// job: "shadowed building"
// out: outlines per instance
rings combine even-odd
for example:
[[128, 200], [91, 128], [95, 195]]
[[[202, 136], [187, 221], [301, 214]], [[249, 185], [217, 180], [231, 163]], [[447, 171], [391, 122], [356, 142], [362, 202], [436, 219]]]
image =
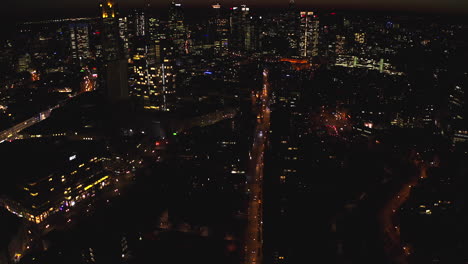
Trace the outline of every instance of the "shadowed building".
[[104, 60], [105, 68], [106, 90], [106, 94], [109, 100], [113, 102], [119, 101], [128, 98], [128, 77], [127, 60], [124, 54], [124, 44], [120, 36], [119, 27], [119, 21], [117, 15], [115, 0], [108, 0], [100, 3], [103, 27], [103, 34]]

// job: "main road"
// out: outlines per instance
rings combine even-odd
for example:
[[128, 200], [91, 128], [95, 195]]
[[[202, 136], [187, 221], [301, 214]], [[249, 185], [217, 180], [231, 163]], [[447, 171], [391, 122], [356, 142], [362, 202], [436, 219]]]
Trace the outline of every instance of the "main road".
[[0, 131], [0, 143], [2, 143], [8, 140], [13, 140], [17, 139], [19, 132], [35, 124], [40, 122], [45, 119], [47, 119], [52, 111], [53, 110], [61, 106], [60, 104], [57, 105], [52, 107], [22, 122], [17, 124], [10, 128], [2, 131]]
[[263, 191], [264, 155], [267, 139], [267, 134], [270, 128], [270, 111], [269, 107], [270, 99], [270, 92], [269, 75], [268, 70], [264, 70], [263, 75], [263, 88], [259, 97], [261, 106], [257, 113], [257, 122], [255, 130], [255, 135], [251, 151], [250, 160], [248, 167], [247, 191], [249, 196], [247, 214], [247, 224], [245, 246], [245, 252], [244, 256], [245, 264], [258, 264], [262, 263], [262, 259], [263, 237], [262, 233], [263, 227], [263, 205], [262, 207]]

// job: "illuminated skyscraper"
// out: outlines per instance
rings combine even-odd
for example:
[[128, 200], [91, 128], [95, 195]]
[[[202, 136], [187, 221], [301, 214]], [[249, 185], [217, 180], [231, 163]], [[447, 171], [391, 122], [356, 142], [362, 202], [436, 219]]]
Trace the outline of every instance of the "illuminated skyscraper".
[[136, 36], [145, 36], [147, 32], [147, 18], [144, 10], [136, 10], [135, 17], [135, 28]]
[[228, 51], [229, 37], [229, 21], [223, 12], [222, 6], [220, 4], [211, 5], [214, 12], [213, 21], [212, 21], [214, 28], [214, 46], [215, 54], [220, 55], [226, 55]]
[[314, 12], [308, 11], [301, 11], [300, 14], [300, 31], [301, 35], [300, 40], [300, 52], [301, 56], [306, 57], [311, 57], [318, 56], [319, 34], [319, 21], [318, 17]]
[[261, 47], [262, 43], [260, 39], [260, 35], [264, 28], [263, 25], [263, 17], [261, 16], [255, 15], [251, 15], [248, 20], [246, 24], [247, 32], [246, 39], [249, 41], [246, 41], [245, 46], [246, 50], [249, 51], [256, 51], [260, 49], [261, 49]]
[[148, 31], [149, 37], [151, 41], [155, 41], [161, 39], [166, 39], [166, 37], [162, 29], [162, 26], [160, 20], [152, 17], [148, 19]]
[[232, 49], [237, 50], [246, 50], [251, 47], [252, 35], [252, 29], [250, 26], [250, 19], [249, 14], [250, 8], [245, 5], [241, 5], [240, 7], [233, 7], [230, 18], [230, 30], [231, 28], [230, 37], [230, 42], [229, 44]]
[[130, 47], [129, 38], [128, 25], [128, 21], [127, 17], [123, 17], [119, 18], [119, 35], [123, 43], [124, 53], [125, 57], [128, 57], [129, 55], [129, 51]]
[[299, 29], [299, 22], [297, 16], [297, 12], [294, 0], [290, 0], [288, 9], [286, 13], [285, 18], [284, 25], [282, 25], [284, 28], [284, 32], [288, 45], [289, 48], [288, 55], [296, 56], [298, 55]]
[[183, 12], [182, 5], [173, 1], [170, 6], [169, 11], [169, 19], [168, 23], [169, 35], [169, 39], [171, 39], [175, 47], [177, 52], [182, 53], [186, 52], [185, 46], [186, 40], [186, 35], [187, 33], [184, 24], [184, 16]]
[[120, 36], [119, 27], [119, 21], [117, 17], [116, 4], [114, 0], [107, 0], [100, 4], [102, 14], [103, 32], [102, 36], [103, 38], [103, 45], [104, 49], [103, 52], [106, 82], [106, 93], [109, 100], [113, 102], [128, 98], [128, 64], [125, 55], [123, 42]]
[[101, 2], [100, 7], [101, 7], [103, 28], [104, 60], [107, 61], [111, 61], [116, 60], [122, 58], [123, 54], [123, 47], [119, 32], [119, 21], [117, 17], [116, 10], [116, 5], [114, 0], [106, 0], [105, 2]]
[[141, 101], [145, 106], [149, 105], [150, 97], [154, 97], [155, 87], [156, 70], [155, 67], [155, 46], [151, 47], [144, 37], [136, 37], [133, 42], [134, 42], [134, 51], [132, 55], [131, 62], [132, 62], [131, 66], [132, 72], [130, 80], [131, 84], [130, 94], [133, 96], [140, 97]]
[[131, 38], [131, 48], [129, 61], [130, 65], [130, 77], [129, 81], [130, 87], [130, 95], [138, 101], [139, 106], [147, 110], [164, 111], [171, 111], [169, 95], [174, 94], [173, 84], [174, 82], [173, 68], [172, 64], [174, 55], [176, 49], [174, 45], [172, 32], [176, 32], [181, 24], [177, 22], [181, 20], [178, 5], [174, 4], [175, 10], [171, 13], [172, 19], [169, 23], [173, 22], [172, 27], [167, 27], [159, 20], [153, 17], [148, 17], [148, 9], [140, 10], [136, 10], [129, 15], [129, 30]]
[[174, 83], [174, 77], [172, 69], [171, 60], [164, 57], [166, 47], [163, 46], [159, 41], [153, 42], [146, 41], [145, 38], [140, 38], [135, 40], [135, 53], [131, 59], [132, 63], [132, 74], [130, 80], [131, 84], [131, 88], [130, 92], [132, 96], [139, 99], [140, 104], [146, 109], [161, 111], [169, 111], [170, 109], [168, 97], [174, 93], [173, 85]]
[[89, 36], [88, 24], [83, 23], [81, 24], [69, 24], [70, 35], [70, 39], [72, 55], [73, 59], [78, 60], [85, 60], [90, 57], [90, 53]]

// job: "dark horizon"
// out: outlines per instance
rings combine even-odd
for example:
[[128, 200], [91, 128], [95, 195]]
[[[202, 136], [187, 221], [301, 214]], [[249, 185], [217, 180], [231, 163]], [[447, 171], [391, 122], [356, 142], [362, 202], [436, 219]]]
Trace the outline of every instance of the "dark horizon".
[[[352, 3], [342, 0], [327, 1], [323, 0], [318, 0], [314, 1], [296, 1], [297, 8], [318, 9], [330, 9], [356, 11], [397, 12], [410, 13], [460, 15], [468, 14], [468, 2], [431, 0], [422, 2], [420, 0], [400, 1], [372, 0], [362, 0]], [[26, 21], [30, 18], [34, 19], [35, 17], [46, 18], [78, 16], [97, 16], [98, 12], [98, 0], [67, 1], [47, 0], [38, 1], [26, 0], [19, 0], [14, 2], [6, 15], [11, 17], [18, 21]], [[254, 8], [273, 9], [287, 8], [289, 0], [267, 0], [245, 1], [233, 0], [229, 1], [225, 0], [218, 1], [198, 0], [183, 0], [176, 2], [181, 2], [186, 8], [208, 8], [212, 4], [217, 2], [228, 7], [244, 4]], [[140, 8], [144, 6], [146, 0], [131, 1], [127, 0], [118, 0], [119, 6], [124, 13], [126, 9]], [[149, 0], [153, 9], [165, 9], [170, 5], [170, 0], [163, 1]]]
[[[418, 16], [435, 15], [439, 17], [444, 17], [457, 20], [464, 19], [466, 14], [468, 14], [468, 9], [440, 9], [429, 6], [422, 8], [406, 8], [402, 6], [396, 6], [381, 8], [376, 6], [360, 5], [329, 5], [324, 4], [315, 6], [307, 5], [297, 5], [297, 9], [315, 9], [319, 11], [328, 11], [332, 10], [338, 12], [347, 12], [356, 14], [375, 15], [414, 15]], [[6, 23], [13, 23], [13, 24], [32, 21], [46, 20], [60, 18], [95, 17], [99, 17], [99, 11], [98, 7], [68, 7], [57, 7], [20, 8], [14, 8], [4, 16]], [[248, 5], [258, 12], [280, 12], [285, 9], [288, 5], [276, 4], [267, 7], [263, 5]], [[189, 17], [201, 15], [197, 12], [190, 12], [190, 10], [198, 10], [207, 8], [211, 5], [202, 5], [185, 5], [187, 11], [186, 15]], [[120, 11], [124, 16], [133, 9], [143, 7], [143, 5], [119, 5]], [[157, 6], [151, 5], [151, 12], [157, 14], [163, 13], [170, 6]]]

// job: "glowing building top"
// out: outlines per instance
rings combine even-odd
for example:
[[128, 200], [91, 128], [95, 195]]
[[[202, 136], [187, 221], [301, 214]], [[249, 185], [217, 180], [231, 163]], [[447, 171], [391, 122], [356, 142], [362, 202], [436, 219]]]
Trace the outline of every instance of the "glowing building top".
[[115, 18], [116, 16], [116, 11], [115, 13], [116, 7], [116, 5], [114, 0], [108, 0], [101, 2], [100, 5], [102, 13], [102, 18]]

